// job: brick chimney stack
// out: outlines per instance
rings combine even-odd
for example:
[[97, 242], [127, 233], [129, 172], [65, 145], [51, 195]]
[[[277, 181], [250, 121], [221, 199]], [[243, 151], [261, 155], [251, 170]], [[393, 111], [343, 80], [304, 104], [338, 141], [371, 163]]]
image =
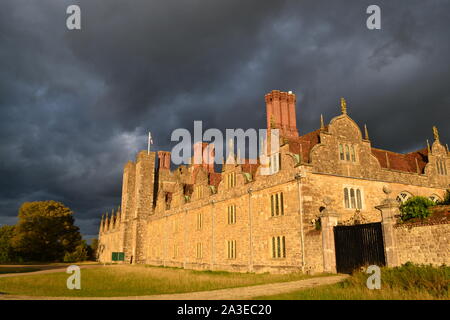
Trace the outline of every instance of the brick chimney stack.
[[215, 149], [213, 144], [209, 144], [205, 142], [198, 142], [193, 145], [194, 153], [192, 161], [194, 167], [203, 167], [206, 171], [210, 172], [214, 172]]
[[158, 151], [158, 165], [159, 169], [170, 169], [171, 157], [171, 153], [167, 151]]
[[272, 128], [276, 128], [280, 130], [280, 137], [298, 137], [298, 132], [296, 124], [296, 112], [295, 108], [296, 100], [296, 96], [291, 92], [282, 92], [278, 90], [273, 90], [273, 91], [265, 95], [266, 106], [267, 126], [268, 129]]

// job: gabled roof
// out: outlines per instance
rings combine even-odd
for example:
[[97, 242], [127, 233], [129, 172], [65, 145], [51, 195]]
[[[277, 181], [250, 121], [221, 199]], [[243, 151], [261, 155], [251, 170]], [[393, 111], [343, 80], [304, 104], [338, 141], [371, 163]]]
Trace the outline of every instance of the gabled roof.
[[419, 168], [419, 173], [424, 173], [424, 169], [428, 161], [428, 152], [427, 148], [405, 154], [396, 153], [394, 152], [376, 148], [371, 148], [373, 154], [378, 160], [381, 166], [381, 167], [390, 169], [394, 170], [417, 173]]
[[[398, 153], [376, 148], [371, 148], [373, 154], [378, 160], [381, 166], [382, 167], [400, 171], [417, 173], [417, 166], [420, 173], [424, 173], [424, 169], [428, 161], [428, 149], [426, 148], [405, 154]], [[318, 129], [297, 138], [289, 138], [289, 151], [295, 154], [301, 154], [303, 162], [309, 162], [309, 156], [312, 149], [315, 145], [320, 143], [320, 135], [321, 129]], [[325, 126], [325, 131], [328, 129]], [[386, 159], [386, 153], [388, 159]]]
[[288, 140], [289, 146], [289, 151], [295, 154], [301, 154], [302, 161], [309, 162], [309, 156], [310, 152], [315, 145], [320, 143], [320, 136], [321, 128], [316, 130], [308, 133], [302, 136], [296, 138], [292, 138]]
[[211, 185], [217, 187], [221, 181], [222, 176], [221, 173], [214, 172], [210, 172], [212, 173], [209, 173], [209, 185]]
[[244, 163], [242, 165], [241, 163], [242, 171], [248, 173], [249, 173], [254, 177], [256, 173], [259, 166], [260, 166], [259, 159], [257, 159], [257, 163], [250, 163], [250, 160], [248, 159], [244, 159]]

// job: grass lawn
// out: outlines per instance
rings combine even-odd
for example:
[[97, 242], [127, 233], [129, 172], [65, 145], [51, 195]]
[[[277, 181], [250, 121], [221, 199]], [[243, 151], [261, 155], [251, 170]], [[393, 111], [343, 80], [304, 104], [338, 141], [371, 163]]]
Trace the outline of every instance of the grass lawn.
[[371, 290], [367, 288], [366, 282], [369, 275], [361, 272], [355, 274], [350, 278], [340, 283], [302, 290], [284, 294], [260, 297], [255, 298], [255, 300], [406, 300], [412, 300], [449, 299], [450, 267], [442, 267], [438, 268], [429, 266], [420, 266], [408, 264], [395, 268], [381, 268], [381, 289], [377, 290]]
[[180, 293], [212, 290], [216, 289], [256, 285], [260, 284], [298, 280], [312, 277], [296, 273], [280, 275], [268, 274], [237, 273], [187, 270], [172, 268], [142, 266], [107, 266], [97, 268], [81, 269], [81, 290], [67, 290], [66, 282], [69, 275], [63, 272], [44, 274], [0, 278], [0, 293], [5, 294], [36, 296], [67, 297], [73, 296], [78, 297], [110, 297], [147, 295], [171, 293]]

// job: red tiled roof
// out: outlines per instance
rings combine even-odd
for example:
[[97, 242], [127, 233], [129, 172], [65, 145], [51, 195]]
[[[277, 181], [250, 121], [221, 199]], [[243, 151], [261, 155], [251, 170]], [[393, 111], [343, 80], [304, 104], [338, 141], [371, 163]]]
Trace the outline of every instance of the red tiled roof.
[[193, 192], [193, 184], [185, 184], [183, 188], [184, 195], [189, 196], [191, 196]]
[[250, 163], [250, 160], [248, 159], [244, 159], [244, 163], [242, 165], [241, 163], [242, 171], [248, 173], [249, 173], [254, 177], [259, 166], [259, 160], [257, 160], [257, 163]]
[[[427, 148], [405, 154], [402, 154], [376, 148], [372, 148], [372, 154], [377, 158], [380, 163], [381, 167], [396, 170], [417, 173], [417, 166], [418, 165], [420, 173], [424, 173], [424, 169], [428, 161], [428, 152]], [[320, 143], [320, 135], [321, 129], [318, 129], [297, 138], [293, 138], [289, 139], [289, 151], [296, 154], [301, 154], [303, 162], [310, 162], [309, 156], [312, 149], [315, 145]], [[386, 153], [389, 161], [389, 167], [386, 158]], [[417, 165], [416, 164], [416, 158], [417, 160]]]
[[210, 173], [209, 174], [209, 185], [216, 186], [217, 188], [221, 180], [222, 175], [220, 174], [222, 173], [212, 172]]
[[[394, 170], [417, 173], [417, 165], [418, 165], [420, 173], [423, 173], [426, 165], [428, 161], [428, 152], [427, 148], [422, 149], [417, 151], [405, 154], [402, 154], [380, 149], [376, 148], [372, 148], [372, 153], [378, 160], [382, 168], [388, 168]], [[417, 164], [415, 163], [417, 158]]]
[[289, 139], [289, 151], [295, 154], [301, 154], [302, 161], [309, 162], [309, 155], [311, 150], [315, 145], [320, 143], [320, 134], [321, 128], [316, 130], [299, 137]]

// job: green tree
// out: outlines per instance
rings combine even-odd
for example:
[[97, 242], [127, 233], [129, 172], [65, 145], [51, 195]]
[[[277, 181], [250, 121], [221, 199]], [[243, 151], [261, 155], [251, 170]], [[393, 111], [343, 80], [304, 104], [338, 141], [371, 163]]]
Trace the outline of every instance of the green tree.
[[415, 218], [420, 218], [422, 219], [428, 217], [431, 213], [429, 207], [436, 205], [433, 201], [425, 197], [417, 196], [412, 197], [400, 206], [401, 218], [402, 221], [406, 221]]
[[64, 262], [78, 262], [85, 261], [88, 259], [89, 255], [88, 253], [89, 249], [88, 244], [87, 246], [86, 241], [82, 240], [80, 244], [77, 246], [73, 252], [66, 252], [64, 256]]
[[93, 238], [92, 240], [91, 238], [91, 244], [89, 246], [89, 260], [94, 260], [94, 262], [97, 258], [97, 254], [98, 244], [99, 243], [97, 238]]
[[73, 252], [81, 241], [81, 235], [78, 227], [74, 225], [73, 212], [62, 203], [49, 200], [51, 201], [29, 202], [23, 203], [19, 211], [19, 220], [15, 230], [15, 235], [12, 240], [13, 246], [24, 260], [33, 261], [61, 261], [67, 252]]
[[6, 263], [15, 262], [17, 258], [16, 253], [12, 245], [12, 239], [14, 235], [14, 232], [15, 226], [6, 225], [1, 227], [0, 228], [0, 262], [2, 263]]

